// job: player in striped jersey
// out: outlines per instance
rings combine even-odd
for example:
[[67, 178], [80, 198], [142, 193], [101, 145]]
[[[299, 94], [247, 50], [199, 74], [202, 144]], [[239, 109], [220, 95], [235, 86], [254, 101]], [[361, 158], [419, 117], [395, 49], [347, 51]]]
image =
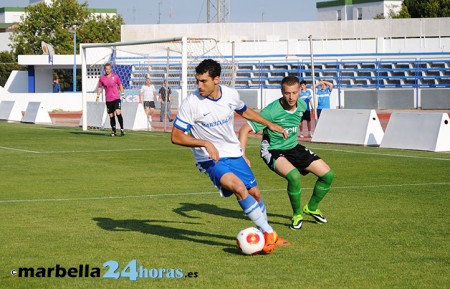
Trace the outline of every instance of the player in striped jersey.
[[221, 67], [219, 63], [211, 59], [205, 59], [196, 68], [196, 77], [198, 89], [183, 100], [173, 126], [171, 138], [174, 144], [191, 147], [193, 151], [197, 167], [202, 172], [206, 173], [223, 196], [227, 197], [234, 194], [243, 210], [255, 224], [264, 234], [265, 238], [264, 252], [268, 253], [274, 250], [276, 246], [283, 246], [290, 245], [287, 241], [279, 237], [267, 221], [266, 208], [257, 185], [256, 180], [250, 168], [242, 156], [242, 152], [239, 141], [234, 130], [234, 113], [237, 112], [245, 118], [262, 124], [270, 129], [282, 138], [287, 135], [283, 128], [268, 121], [251, 109], [247, 108], [236, 90], [219, 84], [220, 79]]

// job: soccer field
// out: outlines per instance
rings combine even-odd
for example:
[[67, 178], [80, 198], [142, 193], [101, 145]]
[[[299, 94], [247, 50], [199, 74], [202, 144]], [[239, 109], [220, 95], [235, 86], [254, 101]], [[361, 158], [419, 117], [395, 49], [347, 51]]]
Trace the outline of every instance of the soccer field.
[[[0, 288], [449, 288], [450, 276], [449, 210], [450, 206], [450, 154], [325, 144], [306, 144], [334, 169], [336, 176], [331, 190], [319, 207], [330, 222], [325, 225], [316, 224], [306, 217], [301, 231], [292, 231], [288, 227], [292, 213], [286, 191], [286, 182], [268, 169], [259, 158], [259, 142], [255, 137], [249, 140], [248, 155], [268, 209], [269, 220], [279, 234], [291, 242], [292, 246], [279, 248], [269, 255], [242, 256], [235, 247], [235, 236], [241, 229], [254, 225], [243, 214], [235, 199], [220, 197], [207, 177], [196, 170], [190, 149], [172, 145], [168, 133], [130, 132], [124, 137], [108, 138], [108, 131], [82, 131], [78, 128], [69, 128], [0, 122], [1, 185], [0, 190], [0, 240], [2, 256], [0, 260]], [[302, 206], [310, 199], [315, 178], [309, 175], [302, 178]]]

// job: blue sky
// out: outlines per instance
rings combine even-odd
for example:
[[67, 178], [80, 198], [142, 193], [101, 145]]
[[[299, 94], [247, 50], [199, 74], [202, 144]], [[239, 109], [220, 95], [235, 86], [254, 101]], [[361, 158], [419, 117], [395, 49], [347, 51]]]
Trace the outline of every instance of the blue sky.
[[[156, 24], [159, 16], [160, 24], [178, 23], [202, 23], [206, 22], [206, 0], [98, 0], [87, 0], [88, 4], [90, 8], [116, 8], [118, 12], [124, 19], [126, 24]], [[316, 10], [315, 6], [318, 0], [231, 0], [231, 5], [230, 22], [279, 22], [302, 21], [316, 21]], [[29, 0], [0, 0], [0, 7], [20, 7], [29, 5]], [[78, 1], [81, 3], [85, 1]]]

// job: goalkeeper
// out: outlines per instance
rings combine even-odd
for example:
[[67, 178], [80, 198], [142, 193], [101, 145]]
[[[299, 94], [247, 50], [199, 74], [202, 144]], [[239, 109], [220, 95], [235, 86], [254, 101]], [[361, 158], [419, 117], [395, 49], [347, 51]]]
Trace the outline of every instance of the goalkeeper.
[[[116, 115], [119, 122], [121, 136], [124, 136], [124, 131], [123, 118], [121, 112], [121, 97], [124, 98], [124, 89], [121, 81], [118, 75], [112, 72], [112, 68], [110, 63], [106, 63], [104, 67], [105, 74], [100, 77], [98, 84], [97, 95], [96, 101], [98, 104], [99, 98], [103, 88], [105, 89], [106, 105], [107, 109], [110, 119], [110, 124], [112, 129], [111, 136], [116, 136], [116, 122], [115, 117]], [[120, 95], [118, 94], [120, 89]]]
[[298, 143], [298, 128], [301, 122], [302, 116], [306, 109], [306, 103], [301, 99], [299, 99], [300, 87], [300, 83], [298, 78], [294, 76], [287, 76], [281, 82], [282, 90], [282, 97], [274, 101], [264, 108], [260, 113], [267, 120], [283, 127], [288, 132], [288, 136], [285, 140], [279, 135], [271, 131], [265, 125], [250, 121], [246, 124], [242, 126], [239, 132], [239, 137], [244, 156], [248, 164], [251, 164], [245, 156], [245, 150], [249, 133], [263, 131], [263, 135], [261, 145], [261, 157], [270, 169], [286, 179], [288, 183], [287, 190], [293, 211], [293, 216], [290, 228], [294, 230], [301, 229], [303, 220], [300, 202], [301, 198], [301, 194], [300, 175], [305, 175], [310, 172], [318, 177], [310, 201], [303, 208], [303, 213], [309, 215], [314, 218], [317, 223], [327, 223], [326, 219], [318, 208], [319, 204], [330, 189], [334, 176], [334, 171], [318, 156], [313, 152]]

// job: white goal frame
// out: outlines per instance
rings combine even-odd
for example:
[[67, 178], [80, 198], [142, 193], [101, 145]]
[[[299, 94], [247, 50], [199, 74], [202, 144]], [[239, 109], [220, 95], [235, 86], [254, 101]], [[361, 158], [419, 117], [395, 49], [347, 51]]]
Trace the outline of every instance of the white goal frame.
[[[187, 97], [188, 90], [193, 88], [189, 85], [188, 72], [192, 65], [189, 61], [192, 61], [192, 57], [190, 49], [192, 49], [192, 41], [196, 42], [207, 41], [215, 41], [217, 46], [218, 42], [212, 38], [190, 38], [186, 36], [182, 37], [137, 41], [106, 43], [84, 44], [80, 44], [80, 51], [82, 71], [82, 128], [84, 132], [88, 129], [87, 101], [92, 98], [92, 93], [89, 82], [92, 82], [92, 76], [87, 75], [90, 73], [88, 69], [90, 64], [89, 61], [92, 61], [92, 54], [86, 50], [88, 49], [99, 48], [108, 48], [114, 51], [119, 47], [128, 46], [148, 45], [178, 42], [182, 45], [179, 52], [181, 64], [181, 77], [179, 85], [181, 89], [179, 96], [181, 101]], [[219, 55], [214, 55], [211, 57], [218, 57], [228, 63], [230, 63], [222, 54], [219, 50], [217, 50]], [[234, 79], [234, 58], [231, 62], [233, 72], [231, 78]], [[206, 48], [205, 55], [206, 58], [208, 52], [215, 54]], [[169, 50], [166, 56], [169, 57]]]

